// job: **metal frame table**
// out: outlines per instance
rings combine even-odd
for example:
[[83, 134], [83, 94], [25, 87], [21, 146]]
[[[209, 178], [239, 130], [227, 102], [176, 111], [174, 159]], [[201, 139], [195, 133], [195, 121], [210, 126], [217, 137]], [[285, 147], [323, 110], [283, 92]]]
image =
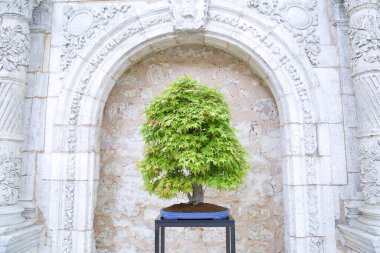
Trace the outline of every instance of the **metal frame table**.
[[164, 219], [159, 215], [155, 221], [155, 253], [165, 253], [165, 228], [168, 227], [226, 227], [226, 253], [236, 253], [235, 238], [235, 221], [232, 216], [228, 216], [228, 218], [219, 220], [205, 219], [199, 219], [174, 220]]

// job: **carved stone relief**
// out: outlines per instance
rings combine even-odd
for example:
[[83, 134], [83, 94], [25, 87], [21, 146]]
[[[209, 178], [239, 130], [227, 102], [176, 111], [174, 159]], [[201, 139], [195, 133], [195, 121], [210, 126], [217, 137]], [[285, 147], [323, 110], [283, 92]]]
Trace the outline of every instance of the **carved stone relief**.
[[19, 193], [20, 184], [21, 162], [21, 158], [13, 155], [14, 154], [9, 154], [5, 155], [1, 155], [0, 158], [0, 206], [16, 204], [18, 199]]
[[24, 28], [20, 25], [13, 27], [8, 26], [0, 28], [0, 71], [4, 69], [10, 72], [17, 70], [20, 70], [21, 67], [26, 67], [28, 62], [28, 51], [30, 46], [29, 31]]
[[349, 34], [351, 46], [351, 58], [354, 65], [358, 64], [359, 60], [369, 63], [380, 62], [380, 33], [379, 24], [380, 20], [378, 12], [374, 10], [370, 11], [363, 11], [351, 17], [350, 22], [350, 30]]
[[298, 70], [295, 66], [293, 61], [287, 53], [282, 51], [280, 47], [275, 43], [274, 38], [270, 36], [266, 36], [265, 32], [250, 24], [237, 18], [233, 18], [226, 16], [222, 14], [215, 14], [211, 13], [209, 16], [210, 20], [219, 22], [223, 23], [232, 27], [236, 27], [240, 30], [249, 33], [254, 37], [264, 42], [263, 43], [272, 53], [276, 59], [280, 62], [281, 66], [289, 75], [294, 83], [296, 90], [302, 105], [303, 116], [305, 123], [313, 123], [312, 108], [311, 101], [308, 89], [305, 84], [300, 75]]
[[[358, 110], [358, 121], [360, 129], [363, 133], [370, 133], [373, 131], [379, 131], [380, 129], [380, 73], [368, 72], [358, 75], [353, 78], [353, 84], [354, 84]], [[371, 110], [368, 109], [371, 108]]]
[[117, 17], [118, 14], [126, 14], [131, 6], [129, 5], [124, 5], [119, 7], [109, 6], [103, 6], [102, 8], [95, 10], [87, 8], [88, 9], [75, 9], [72, 7], [67, 8], [64, 13], [67, 21], [63, 29], [65, 41], [62, 54], [61, 55], [61, 70], [64, 71], [69, 67], [72, 62], [78, 55], [78, 50], [82, 49], [86, 45], [87, 41], [96, 37], [98, 32], [108, 25], [111, 20]]
[[4, 13], [13, 13], [21, 15], [27, 18], [31, 18], [32, 12], [34, 7], [38, 6], [42, 0], [0, 0], [0, 15]]
[[[70, 116], [68, 132], [68, 144], [69, 150], [74, 153], [71, 155], [67, 169], [67, 176], [69, 179], [73, 179], [75, 174], [76, 160], [75, 149], [76, 151], [77, 138], [76, 133], [81, 101], [85, 90], [86, 90], [94, 72], [96, 71], [107, 55], [119, 45], [133, 35], [155, 25], [171, 22], [171, 16], [167, 14], [164, 14], [141, 20], [140, 22], [134, 23], [129, 27], [128, 32], [123, 33], [122, 35], [112, 40], [105, 45], [103, 50], [93, 58], [90, 65], [88, 65], [86, 69], [77, 91], [72, 99], [72, 102], [70, 106]], [[72, 219], [74, 212], [75, 184], [71, 185], [71, 183], [67, 182], [65, 187], [66, 191], [71, 193], [69, 194], [65, 194], [65, 209], [70, 210], [71, 216], [64, 216], [64, 224], [68, 224], [65, 228], [65, 235], [63, 239], [63, 243], [65, 246], [65, 253], [69, 253], [72, 252], [72, 229], [69, 225], [72, 224]], [[125, 8], [129, 9], [129, 6], [123, 8]]]
[[304, 50], [312, 65], [318, 65], [319, 61], [318, 58], [320, 51], [319, 43], [320, 39], [315, 28], [318, 26], [317, 1], [315, 0], [308, 0], [301, 3], [297, 1], [280, 2], [279, 0], [270, 1], [262, 0], [249, 0], [247, 3], [248, 7], [256, 9], [261, 14], [269, 16], [271, 19], [280, 24], [285, 28], [300, 45], [304, 46]]
[[378, 137], [377, 139], [373, 138], [373, 140], [362, 141], [359, 148], [360, 175], [363, 196], [367, 204], [380, 204], [380, 186], [379, 182], [380, 174], [380, 140]]
[[174, 29], [178, 30], [189, 31], [194, 31], [204, 26], [206, 21], [207, 15], [208, 10], [209, 0], [169, 0], [171, 11], [173, 18], [173, 25]]
[[20, 137], [22, 129], [22, 124], [23, 102], [24, 98], [23, 89], [20, 85], [15, 83], [11, 81], [0, 81], [0, 112], [7, 112], [0, 114], [0, 135], [10, 137]]
[[378, 2], [378, 0], [345, 0], [345, 4], [344, 4], [347, 10], [350, 11], [355, 8], [361, 5], [370, 4], [374, 4], [375, 6]]

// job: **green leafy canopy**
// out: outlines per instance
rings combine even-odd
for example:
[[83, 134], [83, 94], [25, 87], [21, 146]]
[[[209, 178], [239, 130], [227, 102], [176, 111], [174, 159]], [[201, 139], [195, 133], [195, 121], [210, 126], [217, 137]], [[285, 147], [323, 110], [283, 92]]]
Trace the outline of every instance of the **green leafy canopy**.
[[179, 77], [164, 91], [153, 99], [145, 110], [147, 120], [142, 127], [142, 134], [145, 141], [144, 158], [139, 164], [147, 191], [155, 194], [161, 198], [172, 198], [181, 193], [188, 193], [192, 191], [192, 184], [196, 183], [216, 189], [236, 189], [243, 181], [249, 166], [246, 160], [248, 154], [237, 138], [236, 131], [231, 125], [230, 109], [221, 92], [199, 83], [188, 76]]

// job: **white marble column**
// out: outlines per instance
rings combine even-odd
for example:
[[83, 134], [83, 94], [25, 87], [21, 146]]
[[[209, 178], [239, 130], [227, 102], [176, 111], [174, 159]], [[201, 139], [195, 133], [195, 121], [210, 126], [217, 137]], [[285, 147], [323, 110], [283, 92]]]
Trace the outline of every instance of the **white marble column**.
[[359, 252], [380, 252], [380, 27], [379, 4], [377, 0], [346, 0], [345, 4], [350, 20], [350, 50], [352, 69], [352, 77], [355, 93], [357, 105], [359, 129], [359, 159], [361, 187], [365, 205], [359, 208], [359, 218], [350, 222], [350, 226], [341, 228], [347, 246]]
[[22, 216], [23, 208], [17, 205], [20, 185], [20, 175], [22, 168], [22, 160], [21, 151], [23, 139], [22, 126], [22, 122], [24, 102], [24, 93], [26, 82], [26, 77], [28, 58], [30, 43], [29, 28], [32, 11], [37, 3], [37, 0], [9, 0], [0, 2], [0, 252], [36, 252], [41, 231], [41, 226], [33, 225], [35, 221], [26, 219]]

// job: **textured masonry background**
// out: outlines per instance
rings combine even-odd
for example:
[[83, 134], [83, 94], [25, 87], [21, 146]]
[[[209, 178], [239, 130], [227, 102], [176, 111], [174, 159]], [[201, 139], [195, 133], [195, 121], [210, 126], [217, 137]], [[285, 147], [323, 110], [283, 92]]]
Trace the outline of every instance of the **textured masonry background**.
[[[169, 201], [164, 201], [148, 195], [143, 188], [141, 175], [136, 168], [136, 161], [141, 158], [143, 144], [139, 129], [144, 120], [143, 109], [152, 97], [164, 89], [167, 83], [175, 79], [179, 75], [187, 74], [222, 91], [225, 95], [232, 109], [233, 124], [237, 129], [242, 144], [248, 148], [251, 158], [252, 169], [247, 176], [246, 183], [236, 191], [221, 192], [209, 189], [206, 192], [206, 201], [230, 207], [237, 218], [237, 244], [238, 252], [253, 253], [284, 252], [284, 213], [282, 185], [280, 135], [278, 112], [273, 97], [268, 88], [246, 64], [229, 54], [211, 47], [193, 46], [179, 46], [150, 55], [130, 68], [120, 77], [107, 100], [104, 112], [101, 134], [101, 165], [95, 221], [95, 236], [98, 252], [153, 252], [153, 221], [162, 207], [187, 200], [183, 197]], [[168, 252], [193, 252], [224, 252], [224, 229], [185, 229], [167, 229]]]

